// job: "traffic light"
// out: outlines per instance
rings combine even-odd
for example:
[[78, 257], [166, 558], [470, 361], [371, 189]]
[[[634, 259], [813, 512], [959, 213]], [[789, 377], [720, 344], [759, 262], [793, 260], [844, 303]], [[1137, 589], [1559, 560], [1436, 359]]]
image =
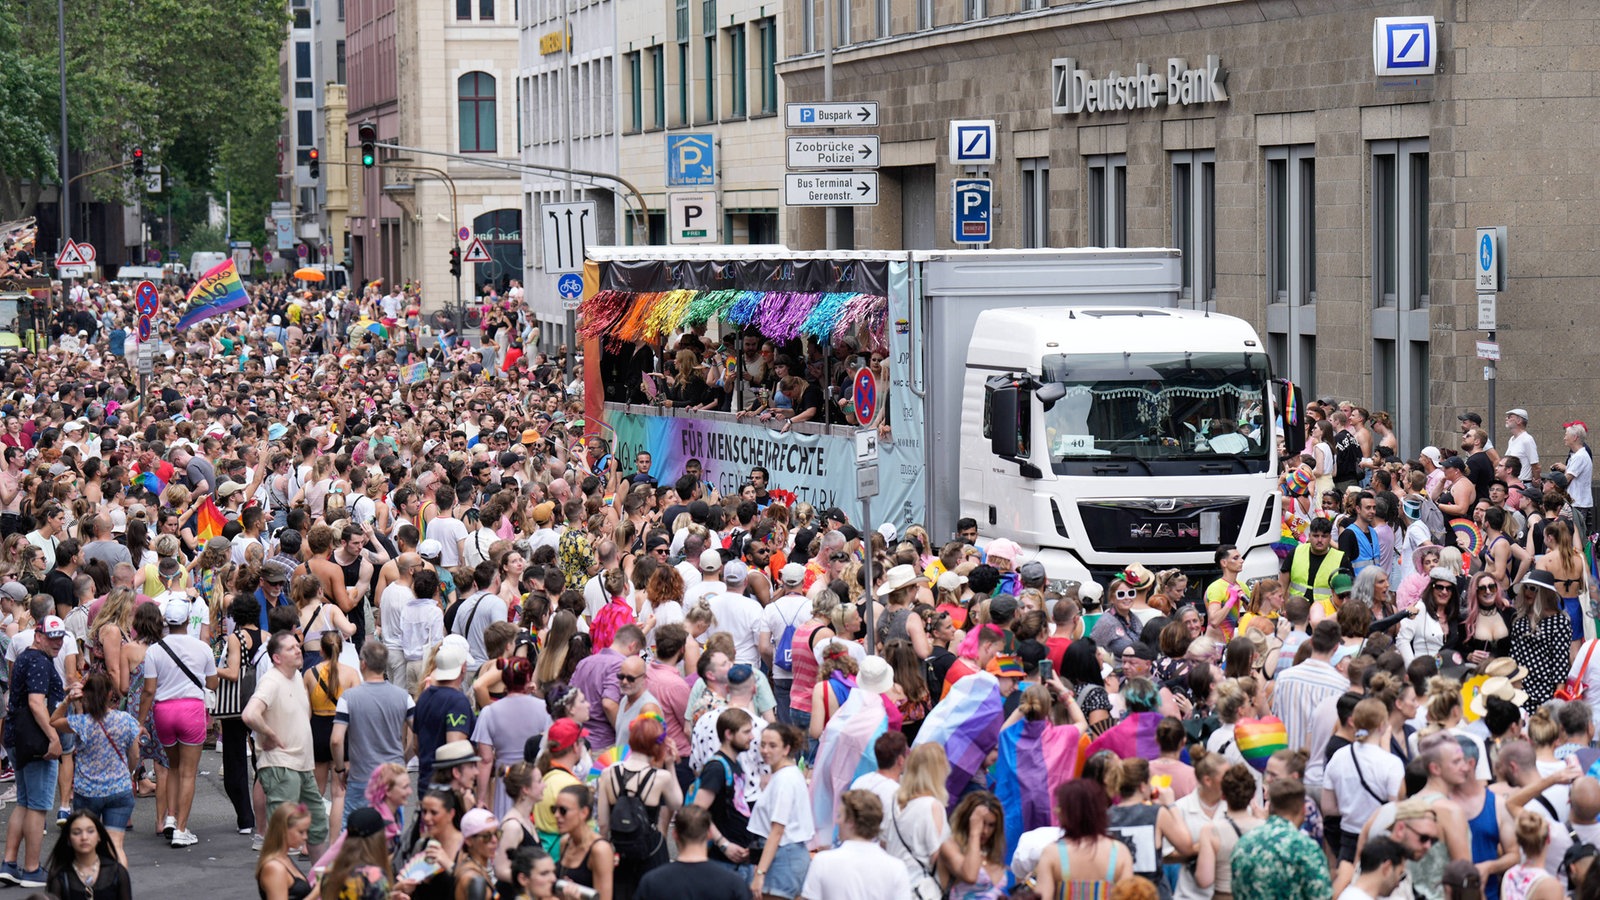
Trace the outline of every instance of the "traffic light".
[[361, 162], [364, 168], [372, 168], [376, 162], [376, 149], [375, 145], [377, 140], [375, 124], [365, 123], [358, 126], [358, 136], [361, 147]]
[[459, 278], [461, 274], [461, 251], [458, 247], [454, 247], [449, 251], [450, 265], [450, 272], [452, 277]]
[[318, 149], [311, 147], [308, 151], [308, 160], [309, 176], [313, 179], [318, 179], [320, 176], [320, 153]]
[[132, 152], [132, 171], [135, 178], [142, 178], [144, 174], [144, 154], [142, 148], [135, 148]]

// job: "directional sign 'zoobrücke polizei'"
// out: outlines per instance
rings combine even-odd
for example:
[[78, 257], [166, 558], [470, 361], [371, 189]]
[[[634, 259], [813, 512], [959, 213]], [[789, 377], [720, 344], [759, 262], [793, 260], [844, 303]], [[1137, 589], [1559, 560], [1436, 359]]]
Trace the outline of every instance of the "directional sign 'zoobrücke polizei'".
[[785, 178], [785, 204], [789, 206], [875, 206], [878, 202], [878, 172], [857, 172], [853, 173], [786, 173]]
[[843, 168], [860, 167], [877, 168], [879, 164], [879, 139], [876, 135], [854, 136], [787, 137], [787, 167], [792, 168]]
[[876, 126], [878, 122], [878, 101], [852, 102], [786, 103], [786, 125], [791, 128], [867, 126]]

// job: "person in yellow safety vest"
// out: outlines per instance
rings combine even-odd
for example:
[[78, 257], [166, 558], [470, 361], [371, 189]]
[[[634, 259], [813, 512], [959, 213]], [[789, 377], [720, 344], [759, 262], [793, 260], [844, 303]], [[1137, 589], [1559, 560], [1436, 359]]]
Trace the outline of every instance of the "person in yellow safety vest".
[[1345, 553], [1332, 546], [1332, 521], [1325, 519], [1313, 519], [1308, 526], [1308, 542], [1300, 545], [1284, 559], [1281, 565], [1280, 580], [1290, 595], [1298, 594], [1307, 597], [1314, 605], [1323, 604], [1328, 615], [1332, 615], [1332, 598], [1331, 579], [1345, 566]]

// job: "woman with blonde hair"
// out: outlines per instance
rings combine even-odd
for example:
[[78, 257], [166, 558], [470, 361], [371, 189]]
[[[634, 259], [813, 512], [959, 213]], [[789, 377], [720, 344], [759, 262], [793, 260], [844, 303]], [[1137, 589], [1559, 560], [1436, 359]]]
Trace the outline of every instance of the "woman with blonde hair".
[[[182, 543], [180, 538], [173, 534], [162, 534], [157, 536], [153, 545], [157, 558], [155, 562], [142, 568], [140, 574], [143, 586], [143, 592], [148, 596], [155, 596], [167, 589], [159, 578], [160, 560], [172, 558], [182, 562]], [[178, 580], [171, 585], [173, 590], [185, 590], [188, 586], [189, 576], [188, 571], [180, 572]]]
[[284, 802], [275, 809], [269, 821], [255, 869], [255, 877], [261, 897], [265, 900], [286, 900], [309, 897], [311, 886], [290, 855], [296, 848], [305, 846], [312, 816], [304, 804]]
[[131, 628], [137, 596], [132, 589], [115, 587], [107, 596], [89, 627], [88, 656], [87, 672], [104, 671], [110, 676], [119, 695], [128, 693], [127, 672], [122, 659], [123, 646], [132, 638]]
[[1532, 711], [1551, 699], [1555, 691], [1568, 677], [1572, 640], [1582, 638], [1582, 634], [1573, 632], [1572, 621], [1565, 613], [1554, 575], [1546, 570], [1534, 569], [1515, 585], [1515, 614], [1510, 624], [1511, 658], [1529, 671], [1521, 687], [1529, 696], [1523, 707]]
[[324, 600], [321, 580], [316, 575], [306, 574], [295, 576], [290, 586], [290, 598], [299, 612], [303, 654], [302, 671], [309, 671], [324, 660], [322, 649], [324, 634], [335, 631], [346, 640], [354, 635], [356, 628], [336, 604]]
[[1235, 727], [1240, 719], [1261, 715], [1261, 682], [1252, 676], [1225, 679], [1215, 686], [1214, 712], [1222, 723], [1206, 740], [1206, 748], [1210, 753], [1217, 754], [1232, 763], [1246, 763], [1235, 737]]
[[1325, 817], [1340, 816], [1339, 861], [1334, 889], [1336, 894], [1354, 877], [1357, 845], [1363, 829], [1382, 804], [1395, 801], [1404, 782], [1406, 764], [1388, 751], [1389, 733], [1389, 712], [1381, 700], [1369, 697], [1359, 701], [1351, 715], [1355, 740], [1334, 752], [1327, 762], [1321, 796], [1321, 809]]
[[564, 680], [561, 676], [565, 666], [571, 639], [578, 633], [576, 617], [569, 611], [561, 610], [555, 613], [544, 637], [543, 646], [535, 667], [534, 678], [535, 689], [542, 696], [547, 687], [555, 682]]
[[1586, 570], [1583, 558], [1574, 541], [1572, 526], [1559, 517], [1547, 522], [1545, 530], [1546, 553], [1536, 558], [1533, 564], [1536, 568], [1550, 573], [1564, 610], [1571, 622], [1572, 643], [1571, 650], [1575, 652], [1584, 637], [1584, 615], [1581, 608], [1582, 599], [1591, 592], [1585, 590]]
[[1546, 818], [1525, 808], [1516, 818], [1515, 829], [1517, 843], [1523, 861], [1506, 871], [1501, 883], [1501, 896], [1507, 900], [1558, 900], [1566, 896], [1558, 879], [1547, 871], [1546, 856], [1550, 842], [1549, 824]]
[[[206, 541], [204, 548], [183, 572], [182, 576], [205, 603], [207, 609], [212, 611], [220, 609], [226, 598], [228, 577], [231, 572], [230, 561], [230, 541], [218, 535]], [[206, 642], [210, 641], [210, 622], [201, 634], [196, 635]], [[164, 586], [161, 590], [172, 590], [176, 582]], [[195, 634], [193, 627], [191, 622], [191, 634]]]
[[907, 757], [894, 800], [884, 812], [883, 845], [887, 851], [904, 865], [916, 896], [925, 896], [916, 890], [919, 884], [932, 880], [935, 866], [934, 857], [950, 833], [946, 815], [949, 799], [946, 785], [950, 770], [947, 756], [942, 746], [929, 743], [913, 747]]

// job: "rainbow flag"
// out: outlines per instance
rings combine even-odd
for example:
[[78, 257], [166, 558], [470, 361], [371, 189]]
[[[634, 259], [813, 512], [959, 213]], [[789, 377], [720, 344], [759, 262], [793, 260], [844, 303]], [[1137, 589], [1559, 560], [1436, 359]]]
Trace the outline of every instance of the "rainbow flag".
[[420, 361], [401, 368], [401, 382], [408, 385], [419, 383], [427, 379], [429, 368], [427, 361]]
[[154, 472], [141, 472], [132, 476], [130, 483], [142, 487], [159, 496], [167, 484]]
[[249, 300], [233, 260], [229, 259], [204, 273], [191, 290], [186, 299], [186, 307], [176, 328], [181, 332], [206, 319], [230, 310], [238, 309], [248, 304]]
[[1258, 772], [1264, 772], [1269, 758], [1276, 752], [1288, 748], [1285, 724], [1275, 716], [1268, 716], [1257, 719], [1241, 719], [1236, 723], [1234, 732], [1236, 745], [1247, 762]]
[[966, 785], [984, 768], [987, 755], [997, 747], [1004, 715], [997, 677], [985, 672], [975, 672], [950, 685], [943, 699], [930, 711], [918, 733], [915, 744], [937, 743], [945, 748], [951, 769], [947, 784], [952, 809]]
[[197, 536], [202, 542], [221, 535], [226, 524], [226, 519], [211, 497], [207, 495], [197, 510], [196, 531]]
[[592, 785], [596, 783], [606, 769], [628, 757], [631, 749], [625, 745], [616, 745], [592, 756], [591, 766], [586, 781]]
[[1006, 863], [1009, 867], [1019, 836], [1026, 831], [1054, 824], [1053, 796], [1058, 785], [1078, 775], [1083, 757], [1079, 751], [1087, 743], [1076, 726], [1051, 726], [1046, 720], [1030, 721], [1024, 719], [1015, 723], [1000, 734], [996, 763], [990, 777], [991, 790], [996, 794], [1005, 812]]
[[1161, 754], [1156, 739], [1156, 728], [1163, 714], [1157, 712], [1136, 712], [1130, 714], [1121, 722], [1106, 731], [1089, 744], [1083, 756], [1084, 761], [1102, 750], [1110, 750], [1119, 758], [1141, 757], [1147, 759], [1155, 759]]
[[854, 690], [826, 725], [817, 750], [811, 788], [813, 819], [818, 827], [810, 845], [815, 849], [831, 849], [835, 843], [835, 805], [839, 796], [848, 790], [857, 777], [877, 770], [874, 741], [888, 730], [887, 714], [880, 695], [864, 690]]

